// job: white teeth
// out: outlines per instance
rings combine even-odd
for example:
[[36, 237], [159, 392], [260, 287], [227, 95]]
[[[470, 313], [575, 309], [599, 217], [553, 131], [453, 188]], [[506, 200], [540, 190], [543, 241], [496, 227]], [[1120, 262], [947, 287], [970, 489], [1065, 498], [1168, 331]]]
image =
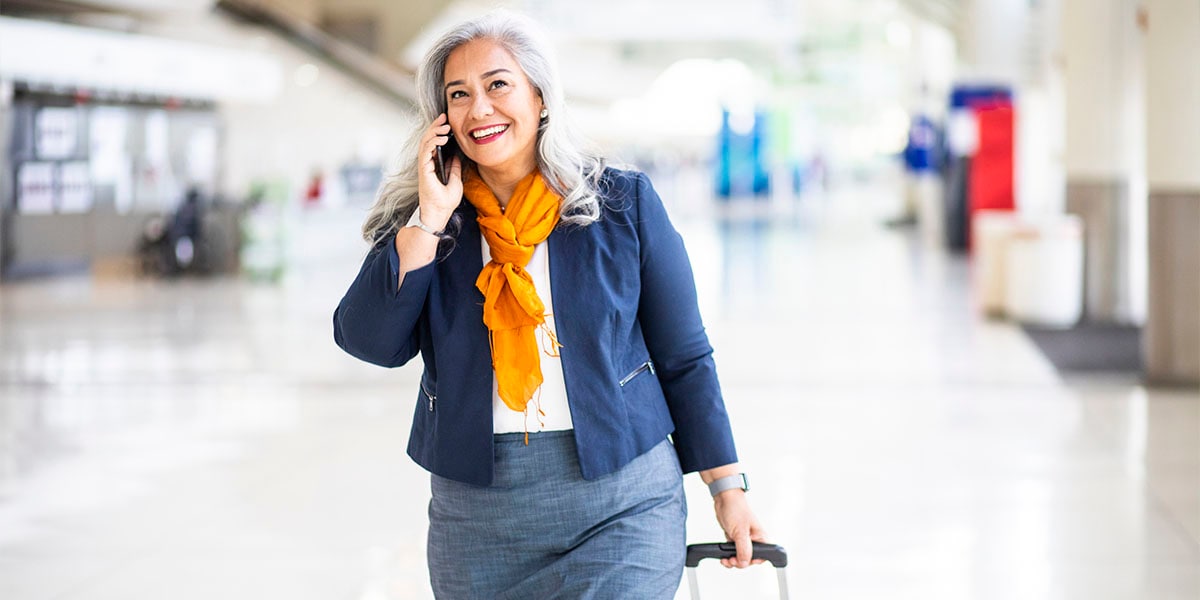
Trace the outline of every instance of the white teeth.
[[499, 125], [471, 132], [472, 137], [478, 139], [499, 133], [507, 129], [508, 125]]

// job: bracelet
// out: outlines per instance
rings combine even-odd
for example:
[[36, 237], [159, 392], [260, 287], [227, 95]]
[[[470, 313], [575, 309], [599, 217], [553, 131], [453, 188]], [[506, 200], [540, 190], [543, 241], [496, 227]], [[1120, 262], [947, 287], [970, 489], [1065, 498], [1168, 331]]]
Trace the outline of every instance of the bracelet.
[[436, 237], [441, 237], [442, 233], [441, 231], [437, 231], [423, 223], [420, 217], [420, 208], [418, 204], [405, 227], [414, 227], [419, 229]]

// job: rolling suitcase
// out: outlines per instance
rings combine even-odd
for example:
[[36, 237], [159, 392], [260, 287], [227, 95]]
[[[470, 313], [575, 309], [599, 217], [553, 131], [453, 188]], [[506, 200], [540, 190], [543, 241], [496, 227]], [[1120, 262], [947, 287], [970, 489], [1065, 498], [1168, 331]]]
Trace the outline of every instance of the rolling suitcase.
[[[696, 574], [696, 568], [703, 559], [710, 558], [718, 559], [736, 556], [736, 549], [734, 543], [730, 542], [723, 543], [693, 544], [687, 547], [685, 566], [686, 566], [690, 596], [692, 600], [699, 600], [700, 596]], [[753, 559], [762, 559], [770, 563], [775, 567], [777, 575], [781, 600], [788, 600], [788, 595], [786, 576], [787, 556], [786, 551], [781, 546], [757, 542], [753, 542]]]

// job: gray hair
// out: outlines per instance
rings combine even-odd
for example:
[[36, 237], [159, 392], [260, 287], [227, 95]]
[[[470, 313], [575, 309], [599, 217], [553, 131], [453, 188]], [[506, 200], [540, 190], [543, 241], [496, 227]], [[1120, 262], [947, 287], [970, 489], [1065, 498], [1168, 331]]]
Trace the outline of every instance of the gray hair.
[[[397, 161], [386, 173], [362, 229], [364, 239], [374, 244], [394, 233], [413, 212], [418, 202], [418, 177], [417, 154], [421, 135], [439, 114], [446, 111], [444, 71], [450, 53], [467, 42], [484, 39], [496, 42], [511, 54], [530, 82], [539, 92], [549, 115], [539, 126], [536, 146], [538, 167], [549, 186], [562, 197], [561, 222], [584, 226], [597, 221], [600, 216], [599, 182], [606, 162], [599, 154], [588, 148], [574, 127], [566, 110], [559, 78], [547, 43], [531, 20], [507, 11], [495, 11], [456, 26], [441, 37], [426, 54], [416, 76], [416, 81], [420, 114], [416, 126], [401, 151]], [[461, 154], [465, 166], [471, 161]]]

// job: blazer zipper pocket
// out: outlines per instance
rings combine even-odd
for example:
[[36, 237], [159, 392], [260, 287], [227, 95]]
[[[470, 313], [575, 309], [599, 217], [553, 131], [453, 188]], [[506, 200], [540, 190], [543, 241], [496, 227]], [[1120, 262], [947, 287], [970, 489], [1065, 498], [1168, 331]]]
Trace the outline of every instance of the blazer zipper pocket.
[[426, 396], [428, 409], [431, 412], [435, 411], [436, 395], [429, 392], [426, 388], [424, 380], [422, 379], [420, 386], [422, 393]]
[[619, 386], [623, 387], [640, 374], [648, 370], [651, 374], [655, 374], [655, 369], [652, 360], [648, 360], [619, 381]]

